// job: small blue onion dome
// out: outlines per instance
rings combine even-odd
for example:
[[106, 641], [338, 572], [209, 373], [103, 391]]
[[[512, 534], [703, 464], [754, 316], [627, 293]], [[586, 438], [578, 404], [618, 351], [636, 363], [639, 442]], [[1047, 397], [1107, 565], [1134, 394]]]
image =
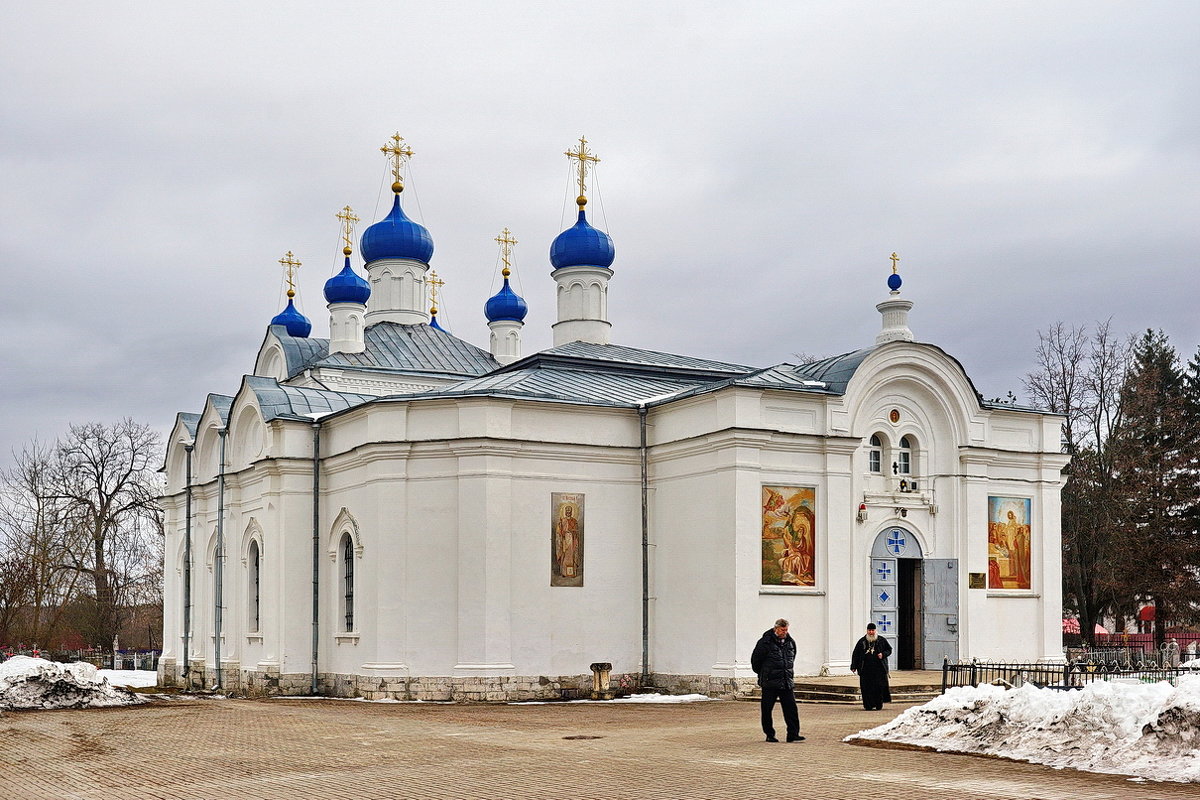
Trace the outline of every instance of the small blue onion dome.
[[597, 266], [607, 268], [611, 265], [615, 257], [615, 250], [611, 239], [608, 234], [593, 227], [586, 220], [585, 211], [581, 208], [575, 225], [559, 234], [554, 240], [550, 249], [550, 260], [555, 269], [573, 266]]
[[485, 305], [485, 316], [489, 322], [504, 320], [523, 321], [528, 311], [526, 301], [518, 295], [511, 289], [508, 277], [506, 276], [501, 290], [487, 301]]
[[312, 327], [310, 320], [295, 308], [293, 297], [289, 297], [287, 307], [270, 321], [270, 325], [283, 325], [291, 336], [299, 338], [308, 338]]
[[327, 303], [347, 303], [366, 304], [371, 292], [368, 282], [353, 271], [350, 261], [350, 257], [346, 255], [344, 267], [339, 273], [327, 280], [324, 286], [324, 293]]
[[444, 330], [440, 325], [437, 320], [436, 311], [436, 307], [431, 310], [431, 318], [429, 324], [430, 327], [439, 330]]
[[901, 276], [897, 273], [893, 273], [888, 277], [887, 284], [892, 291], [898, 291], [902, 283]]
[[431, 260], [434, 249], [433, 240], [425, 227], [413, 221], [406, 216], [400, 204], [400, 197], [398, 193], [394, 197], [393, 208], [387, 217], [367, 228], [361, 237], [360, 250], [364, 259], [368, 263], [381, 259], [412, 259], [427, 263]]

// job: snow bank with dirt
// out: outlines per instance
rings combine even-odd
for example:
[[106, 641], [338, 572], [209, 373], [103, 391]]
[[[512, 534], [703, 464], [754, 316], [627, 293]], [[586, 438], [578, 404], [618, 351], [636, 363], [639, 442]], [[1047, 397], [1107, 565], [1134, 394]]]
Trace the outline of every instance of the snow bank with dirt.
[[1161, 781], [1200, 782], [1200, 676], [1180, 676], [1177, 687], [1165, 682], [1151, 684], [1095, 682], [1080, 690], [1058, 690], [1028, 686], [1010, 690], [992, 686], [954, 688], [924, 705], [911, 708], [884, 725], [846, 737], [847, 742], [862, 740], [905, 743], [943, 751], [993, 755], [1063, 768], [1126, 775]]
[[80, 662], [65, 664], [24, 656], [15, 656], [0, 664], [0, 710], [22, 710], [111, 707], [139, 704], [146, 701], [126, 689], [114, 687], [91, 664]]

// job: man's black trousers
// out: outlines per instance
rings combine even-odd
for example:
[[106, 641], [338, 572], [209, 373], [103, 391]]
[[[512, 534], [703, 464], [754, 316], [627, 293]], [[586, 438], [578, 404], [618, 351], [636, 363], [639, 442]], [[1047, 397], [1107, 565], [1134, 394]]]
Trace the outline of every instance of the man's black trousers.
[[777, 700], [781, 708], [786, 726], [786, 736], [789, 740], [799, 735], [799, 722], [797, 706], [793, 689], [780, 689], [764, 686], [762, 690], [761, 703], [761, 712], [762, 728], [767, 737], [775, 738], [775, 730], [773, 722], [773, 709]]

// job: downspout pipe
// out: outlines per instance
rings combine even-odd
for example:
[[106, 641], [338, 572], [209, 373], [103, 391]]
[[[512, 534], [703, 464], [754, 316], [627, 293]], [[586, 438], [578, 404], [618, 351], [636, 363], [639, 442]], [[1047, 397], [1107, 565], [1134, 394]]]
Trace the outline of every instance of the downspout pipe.
[[311, 694], [315, 696], [318, 692], [319, 614], [319, 592], [320, 584], [319, 577], [320, 557], [319, 530], [320, 496], [320, 420], [313, 418], [312, 423], [313, 451], [312, 462], [312, 611]]
[[184, 577], [182, 673], [185, 689], [190, 689], [190, 674], [189, 651], [191, 645], [192, 563], [192, 498], [192, 479], [194, 442], [184, 445], [186, 456], [185, 501], [185, 554]]
[[650, 682], [649, 649], [649, 550], [648, 527], [648, 467], [647, 444], [647, 409], [644, 403], [638, 406], [639, 418], [639, 439], [640, 461], [642, 572], [642, 670], [640, 684], [643, 688], [648, 686]]
[[225, 493], [225, 475], [227, 428], [219, 428], [218, 433], [220, 441], [218, 476], [218, 506], [216, 548], [214, 560], [214, 632], [216, 681], [215, 689], [223, 689], [223, 678], [221, 666], [221, 643], [223, 631], [223, 569], [225, 554], [224, 541]]

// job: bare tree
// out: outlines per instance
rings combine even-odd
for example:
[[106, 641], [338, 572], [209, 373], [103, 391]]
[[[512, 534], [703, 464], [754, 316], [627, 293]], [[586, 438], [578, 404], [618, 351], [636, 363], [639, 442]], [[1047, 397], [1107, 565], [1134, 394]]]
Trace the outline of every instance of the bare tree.
[[1026, 376], [1025, 389], [1035, 404], [1063, 416], [1062, 447], [1073, 459], [1064, 471], [1065, 481], [1062, 502], [1063, 567], [1064, 597], [1079, 615], [1081, 633], [1087, 642], [1094, 642], [1095, 626], [1103, 615], [1127, 604], [1129, 592], [1113, 556], [1124, 526], [1127, 488], [1120, 479], [1120, 439], [1125, 420], [1125, 399], [1122, 393], [1131, 366], [1131, 341], [1114, 335], [1109, 322], [1098, 324], [1093, 332], [1059, 322], [1040, 334], [1037, 352], [1038, 370]]
[[16, 554], [0, 550], [0, 645], [9, 645], [25, 638], [21, 629], [22, 618], [27, 609], [34, 581], [29, 563]]
[[120, 628], [119, 611], [129, 591], [148, 579], [162, 553], [155, 541], [161, 534], [160, 510], [155, 499], [160, 492], [160, 477], [155, 469], [160, 457], [159, 436], [147, 426], [127, 419], [111, 425], [93, 423], [73, 426], [55, 450], [55, 497], [66, 502], [72, 541], [70, 568], [87, 578], [93, 591], [95, 617], [89, 637], [97, 645], [107, 645]]
[[72, 541], [67, 502], [55, 496], [55, 453], [35, 440], [14, 455], [13, 465], [0, 473], [0, 547], [6, 555], [7, 571], [12, 580], [20, 579], [27, 582], [23, 592], [12, 585], [7, 592], [9, 602], [15, 603], [21, 597], [22, 609], [13, 612], [13, 626], [9, 634], [28, 641], [47, 643], [57, 629], [68, 601], [72, 598], [79, 581], [79, 574], [68, 566]]

